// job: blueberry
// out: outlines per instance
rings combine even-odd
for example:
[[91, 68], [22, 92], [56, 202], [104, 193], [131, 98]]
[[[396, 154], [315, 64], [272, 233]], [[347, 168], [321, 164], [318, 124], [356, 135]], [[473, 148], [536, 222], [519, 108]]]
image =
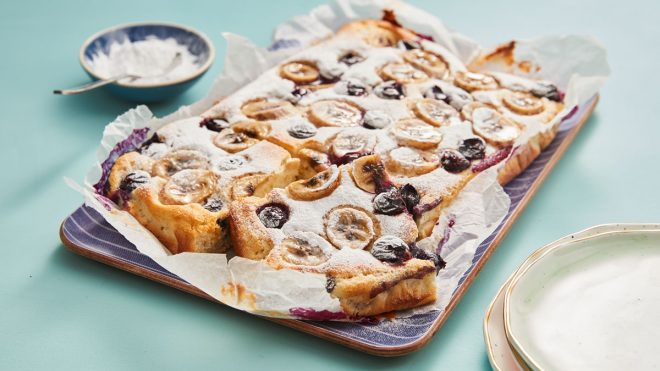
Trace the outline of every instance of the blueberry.
[[382, 129], [387, 127], [394, 123], [393, 118], [384, 111], [376, 110], [370, 110], [365, 113], [363, 120], [363, 126], [368, 129]]
[[325, 288], [328, 293], [331, 293], [334, 289], [336, 285], [336, 280], [332, 277], [327, 277], [326, 284]]
[[257, 209], [257, 213], [258, 217], [262, 223], [266, 228], [280, 228], [288, 221], [289, 215], [288, 207], [284, 205], [272, 203], [263, 206]]
[[130, 193], [137, 188], [149, 182], [150, 176], [149, 174], [143, 171], [136, 171], [127, 174], [120, 183], [119, 188], [122, 192]]
[[299, 139], [304, 139], [309, 138], [316, 135], [317, 131], [316, 127], [309, 123], [304, 122], [302, 123], [294, 124], [287, 130], [288, 134], [293, 137]]
[[431, 98], [436, 100], [443, 101], [449, 104], [450, 99], [448, 95], [437, 85], [434, 85], [427, 91], [425, 95], [427, 98]]
[[348, 164], [357, 159], [361, 157], [373, 154], [369, 151], [355, 151], [353, 152], [348, 152], [341, 156], [337, 157], [331, 153], [329, 159], [331, 163], [337, 165], [341, 165]]
[[461, 153], [455, 150], [446, 149], [442, 153], [441, 157], [440, 162], [445, 170], [451, 173], [458, 173], [470, 167], [470, 161], [464, 157]]
[[395, 81], [387, 81], [382, 83], [375, 87], [375, 92], [378, 97], [385, 99], [402, 99], [404, 94], [403, 93], [403, 86]]
[[389, 235], [387, 235], [378, 239], [373, 245], [371, 249], [371, 254], [377, 259], [384, 262], [397, 263], [410, 259], [411, 256], [408, 245], [404, 241], [397, 237]]
[[357, 54], [350, 52], [348, 53], [343, 55], [339, 60], [339, 62], [343, 63], [349, 66], [363, 61], [364, 59], [363, 57]]
[[309, 91], [308, 90], [304, 88], [299, 87], [295, 89], [291, 92], [291, 93], [297, 102], [298, 101], [303, 97], [309, 93]]
[[366, 86], [361, 83], [360, 81], [352, 80], [347, 80], [346, 83], [346, 91], [348, 95], [353, 96], [362, 96], [367, 94], [367, 90]]
[[482, 159], [485, 157], [485, 143], [479, 138], [467, 138], [460, 144], [458, 150], [465, 158], [469, 160]]
[[559, 102], [561, 101], [561, 94], [556, 86], [550, 83], [544, 82], [538, 82], [535, 87], [530, 92], [535, 96], [541, 98], [545, 97], [547, 99]]
[[414, 208], [419, 204], [420, 200], [420, 196], [418, 192], [415, 187], [410, 184], [406, 184], [400, 189], [400, 193], [403, 200], [407, 209], [411, 213], [413, 213]]
[[413, 40], [400, 40], [398, 44], [400, 48], [406, 49], [407, 50], [420, 49], [422, 48], [421, 44], [417, 41]]
[[223, 207], [223, 203], [220, 199], [216, 198], [209, 198], [203, 206], [203, 208], [211, 212], [216, 212], [220, 211]]
[[424, 249], [417, 247], [414, 243], [411, 248], [411, 253], [413, 258], [424, 260], [429, 260], [433, 262], [436, 268], [436, 272], [446, 267], [446, 262], [437, 254], [433, 252], [429, 252]]
[[221, 132], [223, 130], [227, 128], [229, 128], [229, 123], [223, 120], [219, 119], [205, 118], [199, 123], [200, 127], [205, 127], [209, 130], [217, 132]]
[[376, 213], [388, 215], [396, 215], [401, 213], [406, 209], [406, 205], [398, 189], [394, 187], [386, 191], [378, 194], [373, 200], [373, 206]]

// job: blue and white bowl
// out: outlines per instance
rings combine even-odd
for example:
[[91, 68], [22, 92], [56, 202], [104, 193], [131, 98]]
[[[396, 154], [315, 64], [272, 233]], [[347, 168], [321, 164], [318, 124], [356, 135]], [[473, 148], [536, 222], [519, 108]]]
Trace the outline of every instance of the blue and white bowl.
[[163, 40], [172, 38], [176, 40], [178, 44], [185, 45], [190, 53], [196, 57], [196, 69], [187, 76], [174, 80], [148, 84], [136, 84], [124, 81], [111, 84], [104, 87], [109, 91], [126, 99], [137, 102], [155, 102], [172, 98], [186, 91], [208, 70], [215, 58], [215, 50], [209, 38], [201, 32], [177, 24], [152, 22], [118, 25], [101, 31], [93, 35], [84, 42], [81, 48], [79, 57], [82, 67], [92, 79], [97, 80], [103, 78], [94, 69], [92, 61], [95, 55], [102, 53], [107, 55], [112, 44], [120, 42], [135, 42], [143, 40], [149, 37], [155, 37]]

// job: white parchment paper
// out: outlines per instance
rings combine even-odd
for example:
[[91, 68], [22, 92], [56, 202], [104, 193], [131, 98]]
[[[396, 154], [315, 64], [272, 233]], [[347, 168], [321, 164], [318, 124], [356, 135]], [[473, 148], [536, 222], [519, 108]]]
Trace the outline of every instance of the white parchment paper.
[[[338, 300], [331, 298], [325, 290], [325, 277], [321, 275], [274, 269], [261, 262], [235, 257], [229, 260], [226, 255], [185, 253], [173, 255], [148, 231], [129, 214], [116, 208], [110, 201], [94, 193], [93, 186], [101, 177], [101, 166], [116, 145], [128, 137], [135, 129], [148, 128], [150, 134], [167, 123], [199, 114], [209, 108], [221, 98], [230, 94], [282, 60], [309, 44], [330, 35], [345, 22], [359, 18], [380, 18], [384, 9], [393, 9], [400, 24], [429, 36], [455, 54], [466, 64], [482, 54], [482, 49], [473, 41], [448, 29], [435, 17], [419, 9], [399, 1], [376, 1], [342, 0], [315, 8], [309, 15], [298, 16], [279, 26], [274, 33], [274, 47], [269, 50], [258, 47], [243, 37], [226, 33], [227, 48], [223, 74], [218, 77], [207, 97], [166, 117], [156, 119], [146, 106], [139, 106], [120, 116], [106, 127], [98, 152], [98, 162], [86, 177], [84, 188], [77, 187], [84, 195], [86, 204], [94, 208], [143, 253], [171, 272], [179, 276], [219, 301], [236, 308], [266, 316], [300, 318], [303, 311], [341, 313]], [[432, 235], [418, 244], [435, 246], [445, 238], [442, 254], [448, 265], [437, 277], [439, 299], [434, 304], [399, 314], [404, 315], [445, 308], [458, 284], [459, 279], [470, 266], [479, 243], [492, 233], [506, 215], [511, 202], [497, 182], [494, 168], [480, 174], [470, 182], [452, 205], [443, 211], [438, 226]], [[515, 59], [543, 67], [533, 75], [555, 82], [565, 94], [566, 110], [560, 117], [597, 93], [609, 73], [604, 49], [593, 40], [585, 37], [566, 36], [562, 37], [548, 37], [516, 42]], [[520, 74], [528, 73], [507, 66], [488, 65], [492, 68]], [[450, 220], [455, 220], [450, 231], [446, 230]], [[340, 315], [333, 318], [348, 320]]]

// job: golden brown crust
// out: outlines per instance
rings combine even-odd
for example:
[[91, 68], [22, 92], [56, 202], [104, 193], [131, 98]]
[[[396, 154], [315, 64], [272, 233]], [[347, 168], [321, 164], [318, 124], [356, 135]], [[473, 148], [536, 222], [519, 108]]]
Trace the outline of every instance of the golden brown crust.
[[163, 185], [162, 181], [153, 186], [141, 187], [133, 191], [126, 205], [126, 210], [159, 239], [168, 249], [171, 253], [192, 252], [220, 253], [226, 251], [228, 247], [228, 226], [226, 221], [228, 217], [227, 207], [214, 213], [204, 209], [200, 204], [178, 205], [166, 205], [160, 202], [157, 187]]
[[396, 310], [407, 309], [430, 303], [436, 300], [436, 284], [435, 279], [436, 269], [431, 261], [415, 259], [411, 259], [401, 266], [387, 267], [380, 269], [359, 269], [336, 271], [329, 274], [336, 283], [330, 294], [339, 299], [344, 312], [352, 316], [368, 316]]

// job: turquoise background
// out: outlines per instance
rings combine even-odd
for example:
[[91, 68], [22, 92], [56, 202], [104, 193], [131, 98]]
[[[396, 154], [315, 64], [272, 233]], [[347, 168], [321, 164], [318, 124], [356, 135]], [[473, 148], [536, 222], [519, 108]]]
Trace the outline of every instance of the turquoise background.
[[413, 355], [389, 360], [366, 355], [192, 296], [74, 255], [63, 248], [58, 237], [59, 223], [82, 202], [80, 196], [63, 184], [64, 175], [80, 181], [95, 159], [95, 151], [105, 125], [133, 105], [101, 91], [74, 97], [53, 96], [50, 91], [88, 81], [77, 60], [79, 46], [88, 35], [118, 23], [149, 20], [172, 21], [192, 26], [210, 35], [218, 50], [217, 62], [199, 84], [177, 100], [151, 106], [161, 116], [203, 97], [223, 65], [224, 44], [219, 32], [228, 31], [244, 35], [264, 46], [268, 44], [273, 27], [292, 16], [306, 12], [322, 1], [60, 1], [0, 1], [0, 157], [2, 161], [0, 204], [0, 369], [233, 369], [250, 370], [347, 369], [351, 368], [480, 370], [489, 368], [482, 336], [482, 318], [488, 304], [502, 283], [531, 251], [562, 236], [599, 223], [618, 222], [660, 222], [660, 147], [658, 47], [660, 3], [636, 1], [585, 1], [559, 0], [536, 2], [517, 0], [504, 2], [410, 1], [439, 16], [446, 24], [486, 45], [517, 38], [563, 33], [589, 34], [598, 38], [608, 50], [613, 73], [602, 92], [601, 102], [593, 115], [438, 334], [425, 348]]

